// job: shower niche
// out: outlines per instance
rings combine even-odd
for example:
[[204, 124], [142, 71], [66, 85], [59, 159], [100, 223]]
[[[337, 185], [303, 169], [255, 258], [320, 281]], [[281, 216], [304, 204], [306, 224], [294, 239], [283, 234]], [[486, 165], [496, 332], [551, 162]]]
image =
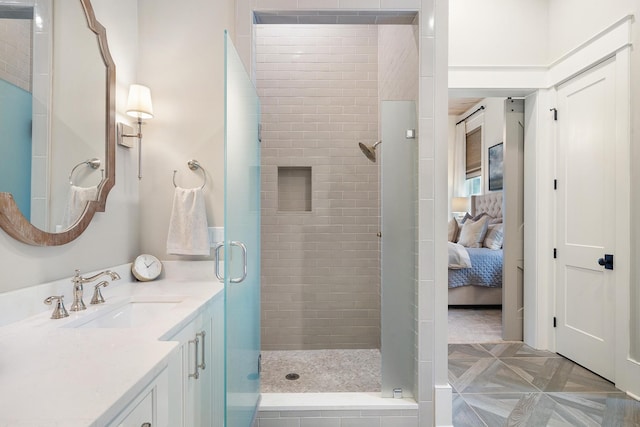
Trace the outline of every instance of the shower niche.
[[278, 211], [285, 212], [311, 212], [312, 208], [311, 196], [312, 194], [312, 167], [286, 167], [278, 166], [277, 172]]

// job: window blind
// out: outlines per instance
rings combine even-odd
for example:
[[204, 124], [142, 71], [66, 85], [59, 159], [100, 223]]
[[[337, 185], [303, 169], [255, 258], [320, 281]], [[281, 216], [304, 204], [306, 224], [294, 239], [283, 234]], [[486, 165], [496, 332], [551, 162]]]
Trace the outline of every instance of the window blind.
[[466, 178], [468, 179], [476, 177], [481, 175], [481, 127], [479, 127], [466, 134]]

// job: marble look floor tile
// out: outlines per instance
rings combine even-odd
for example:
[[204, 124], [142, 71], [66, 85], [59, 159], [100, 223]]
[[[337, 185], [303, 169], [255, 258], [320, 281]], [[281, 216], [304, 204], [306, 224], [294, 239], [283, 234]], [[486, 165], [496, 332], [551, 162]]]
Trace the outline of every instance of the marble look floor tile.
[[575, 426], [640, 427], [640, 402], [630, 398], [611, 383], [577, 364], [557, 354], [533, 349], [521, 343], [485, 343], [481, 345], [449, 345], [449, 379], [453, 388], [454, 426], [550, 426], [554, 427]]
[[453, 396], [452, 406], [453, 410], [453, 425], [456, 427], [487, 427], [487, 425], [459, 394]]
[[493, 358], [495, 357], [480, 344], [448, 344], [448, 359], [460, 359], [475, 360], [483, 358]]
[[[607, 400], [615, 401], [616, 398], [592, 394], [568, 399], [566, 393], [555, 394], [537, 393], [507, 393], [505, 394], [483, 394], [461, 395], [465, 401], [482, 420], [489, 426], [550, 426], [554, 427], [575, 426], [599, 426], [607, 423]], [[631, 415], [626, 420], [612, 415], [610, 425], [629, 426], [635, 425]]]
[[623, 393], [610, 393], [606, 402], [606, 406], [603, 423], [602, 422], [603, 427], [624, 426], [640, 426], [640, 401], [631, 398]]
[[463, 394], [468, 393], [498, 393], [521, 392], [535, 392], [539, 391], [538, 389], [517, 374], [506, 365], [500, 361], [495, 359], [486, 358], [477, 360], [449, 360], [449, 380], [458, 392]]
[[523, 357], [519, 358], [505, 358], [499, 359], [504, 363], [525, 379], [543, 391], [550, 392], [615, 392], [616, 388], [613, 384], [606, 380], [567, 359], [561, 358], [534, 358]]
[[[536, 418], [541, 418], [535, 411], [544, 413], [544, 403], [554, 405], [552, 401], [545, 402], [544, 394], [539, 392], [531, 393], [511, 393], [489, 394], [466, 394], [461, 396], [467, 403], [488, 426], [506, 426], [529, 425], [535, 425], [527, 421], [535, 414]], [[538, 425], [543, 426], [547, 425], [546, 422]]]
[[557, 354], [547, 351], [537, 350], [521, 342], [504, 342], [502, 343], [495, 343], [481, 344], [485, 349], [498, 358], [509, 357], [562, 357]]
[[640, 425], [640, 403], [628, 397], [622, 392], [616, 393], [548, 393], [549, 398], [555, 402], [554, 410], [558, 417], [573, 425], [581, 425], [636, 426]]

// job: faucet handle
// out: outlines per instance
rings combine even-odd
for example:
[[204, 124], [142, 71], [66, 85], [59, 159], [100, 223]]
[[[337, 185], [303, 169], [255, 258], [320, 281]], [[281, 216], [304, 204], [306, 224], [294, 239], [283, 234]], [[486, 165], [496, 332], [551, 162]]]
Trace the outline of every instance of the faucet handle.
[[58, 319], [70, 316], [69, 315], [64, 305], [63, 301], [64, 295], [54, 296], [47, 297], [44, 301], [45, 304], [50, 305], [55, 301], [56, 301], [55, 307], [51, 316], [51, 319]]
[[100, 282], [94, 286], [94, 291], [90, 304], [97, 304], [104, 303], [105, 301], [101, 292], [100, 288], [108, 286], [108, 282], [106, 281], [102, 281]]
[[80, 282], [81, 277], [80, 275], [80, 271], [79, 269], [75, 269], [75, 273], [73, 278], [70, 280], [74, 283]]

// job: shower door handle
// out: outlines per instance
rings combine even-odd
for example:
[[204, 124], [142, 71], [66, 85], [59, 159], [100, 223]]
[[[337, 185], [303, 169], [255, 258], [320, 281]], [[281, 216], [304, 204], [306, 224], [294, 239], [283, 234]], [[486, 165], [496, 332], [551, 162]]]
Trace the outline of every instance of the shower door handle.
[[244, 281], [246, 279], [247, 275], [247, 249], [245, 245], [241, 242], [237, 241], [231, 241], [230, 244], [232, 246], [237, 246], [241, 248], [243, 256], [243, 271], [242, 276], [238, 278], [234, 278], [230, 279], [230, 283], [240, 283]]
[[218, 243], [215, 247], [214, 252], [215, 250], [215, 273], [216, 277], [219, 281], [224, 282], [224, 278], [220, 273], [220, 267], [219, 269], [220, 261], [220, 254], [219, 256], [220, 249], [224, 247], [224, 243]]

